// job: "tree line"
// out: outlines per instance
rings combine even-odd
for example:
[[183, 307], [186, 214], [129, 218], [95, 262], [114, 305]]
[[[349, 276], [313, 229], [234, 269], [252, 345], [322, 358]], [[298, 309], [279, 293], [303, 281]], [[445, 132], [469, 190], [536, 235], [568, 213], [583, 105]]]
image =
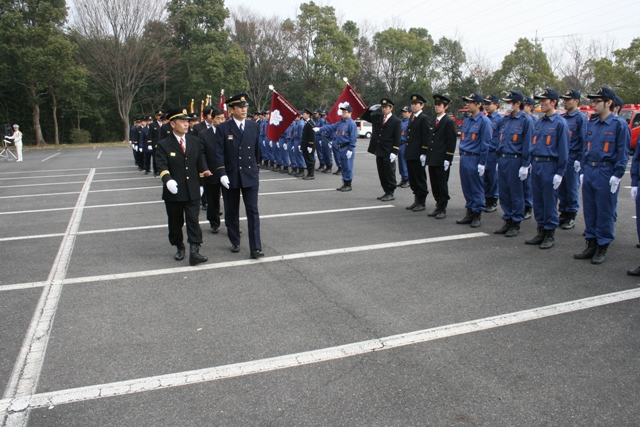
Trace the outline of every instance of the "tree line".
[[343, 87], [342, 77], [346, 76], [367, 103], [386, 96], [400, 103], [415, 92], [429, 98], [432, 93], [446, 93], [454, 100], [453, 109], [462, 106], [461, 96], [473, 92], [501, 94], [511, 88], [531, 95], [548, 86], [561, 91], [571, 88], [586, 93], [604, 85], [612, 87], [627, 102], [640, 102], [640, 37], [633, 40], [629, 47], [616, 49], [601, 40], [586, 41], [576, 37], [567, 39], [561, 47], [546, 53], [538, 43], [521, 37], [495, 70], [482, 53], [466, 52], [460, 39], [443, 37], [436, 40], [426, 28], [402, 28], [400, 24], [379, 31], [349, 20], [341, 22], [332, 6], [321, 6], [312, 1], [301, 4], [295, 18], [265, 17], [243, 7], [230, 12], [223, 0], [79, 0], [0, 0], [0, 123], [20, 123], [27, 143], [42, 145], [47, 143], [126, 140], [131, 117], [194, 101], [197, 112], [208, 94], [216, 105], [222, 88], [229, 94], [246, 90], [252, 102], [251, 111], [270, 107], [270, 83], [298, 108], [330, 108]]

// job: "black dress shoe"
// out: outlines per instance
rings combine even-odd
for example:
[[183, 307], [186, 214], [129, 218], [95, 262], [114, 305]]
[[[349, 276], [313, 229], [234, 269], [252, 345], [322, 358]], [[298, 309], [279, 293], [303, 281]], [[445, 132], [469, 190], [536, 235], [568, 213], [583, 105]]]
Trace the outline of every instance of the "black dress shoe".
[[435, 218], [438, 219], [444, 219], [446, 216], [446, 210], [442, 209], [444, 210], [439, 211]]
[[394, 195], [389, 193], [390, 194], [387, 194], [380, 199], [382, 202], [391, 201], [395, 200], [395, 199]]
[[218, 234], [219, 230], [219, 226], [211, 226], [210, 231], [213, 234]]
[[637, 268], [630, 270], [627, 271], [627, 274], [630, 276], [640, 276], [640, 267], [637, 267]]
[[347, 185], [343, 186], [340, 190], [341, 192], [345, 192], [352, 191], [352, 189], [351, 185]]
[[377, 199], [378, 200], [380, 200], [384, 198], [387, 194], [388, 193], [383, 194], [382, 196], [378, 196]]
[[426, 210], [426, 206], [423, 204], [417, 204], [412, 210], [413, 212], [417, 212]]
[[198, 244], [191, 244], [190, 247], [190, 251], [189, 264], [192, 266], [208, 261], [207, 257], [202, 255], [199, 253], [200, 245]]
[[235, 245], [232, 245], [231, 250], [231, 252], [236, 253], [240, 251], [240, 250], [239, 246]]
[[428, 214], [427, 215], [427, 216], [432, 217], [436, 217], [440, 211], [439, 210], [437, 207], [436, 209]]
[[402, 188], [406, 188], [409, 187], [409, 181], [403, 181], [405, 182], [401, 182], [399, 186]]
[[409, 206], [406, 207], [407, 210], [413, 210], [417, 205], [418, 207], [418, 203], [415, 203], [415, 202]]
[[264, 256], [264, 253], [261, 251], [263, 250], [251, 250], [250, 252], [250, 256], [252, 259], [256, 259]]
[[314, 175], [308, 175], [302, 178], [304, 180], [311, 180], [315, 179]]
[[185, 253], [185, 247], [182, 243], [182, 245], [177, 245], [177, 251], [174, 257], [175, 260], [180, 261], [184, 259]]

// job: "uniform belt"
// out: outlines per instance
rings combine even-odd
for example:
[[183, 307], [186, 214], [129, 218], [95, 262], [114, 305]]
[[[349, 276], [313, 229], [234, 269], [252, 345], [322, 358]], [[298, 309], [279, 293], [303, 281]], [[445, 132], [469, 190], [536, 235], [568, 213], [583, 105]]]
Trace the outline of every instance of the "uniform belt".
[[350, 144], [339, 144], [338, 147], [339, 149], [343, 149], [342, 148], [350, 146]]
[[499, 157], [506, 158], [520, 158], [523, 156], [520, 154], [514, 154], [508, 153], [504, 153], [499, 155], [501, 156]]
[[554, 157], [543, 157], [535, 156], [531, 158], [537, 162], [546, 162], [555, 161], [558, 159]]
[[459, 150], [461, 151], [459, 151], [460, 155], [470, 156], [474, 155], [478, 155], [479, 154], [475, 153]]
[[613, 166], [614, 164], [614, 162], [587, 162], [587, 165], [593, 167], [606, 167]]

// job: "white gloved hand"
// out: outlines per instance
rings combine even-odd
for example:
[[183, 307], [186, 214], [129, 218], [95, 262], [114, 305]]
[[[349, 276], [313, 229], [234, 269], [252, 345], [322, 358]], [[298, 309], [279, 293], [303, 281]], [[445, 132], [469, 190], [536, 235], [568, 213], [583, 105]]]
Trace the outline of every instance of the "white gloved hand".
[[317, 143], [318, 147], [322, 147], [322, 140], [319, 140]]
[[636, 200], [638, 191], [638, 187], [636, 185], [635, 187], [631, 187], [631, 198], [634, 200]]
[[381, 108], [381, 104], [375, 104], [371, 106], [370, 105], [369, 110], [374, 111], [375, 111]]
[[220, 178], [220, 182], [225, 188], [229, 189], [229, 179], [227, 175], [225, 175]]
[[286, 151], [287, 149], [287, 143], [283, 143], [283, 147]]
[[350, 150], [348, 150], [346, 154], [347, 159], [351, 159], [351, 158], [353, 154], [354, 153]]
[[575, 160], [574, 163], [574, 170], [577, 174], [580, 171], [581, 165], [579, 161], [577, 160]]
[[496, 164], [496, 171], [497, 173], [499, 169], [499, 165], [497, 162]]
[[315, 132], [319, 132], [320, 128], [318, 127], [314, 127], [313, 130]]
[[419, 158], [422, 166], [424, 167], [426, 163], [426, 155], [422, 154]]
[[140, 146], [138, 150], [140, 151], [138, 152], [143, 152], [143, 148], [141, 147]]
[[277, 142], [276, 143], [277, 148], [280, 148], [280, 144], [281, 143]]
[[557, 174], [555, 174], [553, 178], [553, 189], [556, 190], [558, 189], [561, 184], [563, 177]]
[[582, 186], [584, 177], [584, 174], [581, 174], [579, 178], [580, 185]]
[[479, 164], [477, 169], [478, 171], [479, 176], [482, 177], [484, 175], [485, 171], [485, 166], [481, 164]]
[[518, 174], [521, 181], [523, 181], [527, 179], [529, 172], [529, 171], [528, 167], [521, 167]]
[[136, 152], [138, 149], [138, 148], [137, 144], [135, 144], [134, 143], [133, 148]]
[[177, 194], [178, 190], [178, 185], [176, 181], [172, 179], [166, 182], [166, 186], [170, 193], [175, 194]]
[[620, 179], [615, 176], [611, 176], [609, 183], [611, 187], [612, 188], [610, 190], [613, 195], [617, 190], [619, 186], [620, 180]]
[[152, 146], [151, 145], [147, 145], [149, 146], [147, 147], [149, 151], [152, 151]]
[[269, 146], [272, 147], [273, 147], [273, 142], [271, 141], [269, 141]]
[[444, 171], [447, 171], [448, 170], [450, 166], [450, 162], [446, 160], [444, 162]]
[[266, 141], [263, 140], [262, 143], [263, 147], [266, 147]]
[[391, 163], [394, 163], [397, 158], [397, 155], [393, 153], [390, 153], [390, 155], [389, 159]]
[[311, 147], [307, 147], [307, 151], [310, 155], [312, 153], [313, 149]]
[[200, 188], [200, 197], [202, 197], [204, 193], [204, 187], [202, 186], [198, 187]]

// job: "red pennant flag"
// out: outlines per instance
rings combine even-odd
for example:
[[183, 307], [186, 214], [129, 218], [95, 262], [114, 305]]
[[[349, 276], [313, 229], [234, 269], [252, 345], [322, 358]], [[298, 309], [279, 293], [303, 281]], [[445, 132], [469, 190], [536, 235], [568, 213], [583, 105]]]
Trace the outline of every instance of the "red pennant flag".
[[295, 108], [281, 95], [275, 91], [273, 91], [272, 101], [270, 109], [270, 117], [266, 135], [270, 141], [277, 141], [280, 137], [299, 114], [296, 108]]
[[228, 120], [228, 115], [227, 110], [226, 101], [224, 93], [224, 89], [221, 90], [221, 95], [218, 107], [220, 110], [224, 111], [225, 120]]
[[357, 94], [355, 90], [351, 85], [347, 83], [346, 87], [330, 111], [326, 118], [327, 121], [332, 124], [337, 122], [342, 119], [342, 114], [339, 109], [341, 104], [348, 103], [352, 108], [352, 118], [355, 119], [359, 117], [368, 107], [364, 102]]

